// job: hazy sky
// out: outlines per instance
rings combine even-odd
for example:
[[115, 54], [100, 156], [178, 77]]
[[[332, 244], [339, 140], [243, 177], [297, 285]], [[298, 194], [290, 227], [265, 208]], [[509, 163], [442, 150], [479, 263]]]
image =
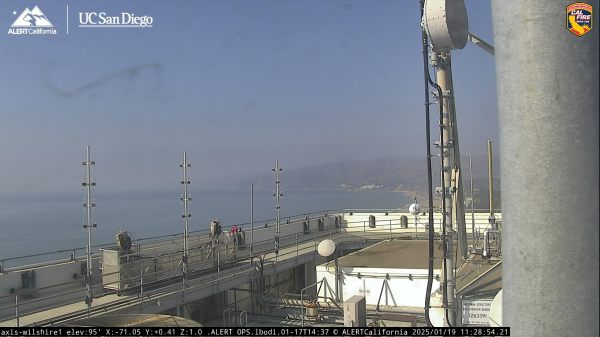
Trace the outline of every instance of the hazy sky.
[[[94, 174], [102, 190], [178, 188], [180, 175], [178, 166], [184, 149], [192, 163], [191, 177], [194, 189], [206, 183], [269, 171], [277, 157], [284, 168], [330, 163], [351, 158], [360, 160], [402, 154], [425, 155], [423, 78], [419, 4], [417, 0], [374, 1], [356, 0], [334, 1], [261, 1], [88, 1], [4, 1], [0, 3], [0, 134], [0, 193], [78, 190], [84, 173], [81, 162], [88, 144], [97, 163]], [[462, 50], [453, 52], [454, 82], [462, 152], [485, 153], [487, 139], [498, 140], [494, 58], [470, 43]], [[112, 17], [124, 12], [153, 17], [153, 28], [78, 28], [80, 12], [103, 12]], [[25, 8], [33, 9], [37, 4], [54, 26], [57, 35], [7, 35], [12, 24]], [[470, 31], [493, 44], [490, 1], [466, 0]], [[67, 4], [69, 29], [67, 36]]]

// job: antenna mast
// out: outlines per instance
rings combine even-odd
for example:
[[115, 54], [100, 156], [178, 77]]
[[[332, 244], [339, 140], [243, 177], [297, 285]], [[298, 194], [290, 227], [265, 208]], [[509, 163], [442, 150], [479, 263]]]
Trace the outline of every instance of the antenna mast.
[[469, 158], [470, 178], [470, 182], [471, 202], [471, 210], [472, 230], [472, 240], [474, 246], [475, 244], [475, 230], [474, 209], [474, 205], [473, 186], [473, 182], [472, 165], [472, 161], [471, 150], [469, 150]]
[[86, 255], [87, 259], [86, 266], [86, 275], [85, 279], [86, 287], [86, 297], [85, 301], [88, 308], [88, 318], [89, 316], [89, 310], [91, 307], [93, 299], [92, 280], [92, 249], [91, 236], [92, 228], [95, 232], [97, 225], [96, 221], [91, 219], [91, 214], [95, 209], [95, 200], [91, 198], [91, 190], [95, 188], [96, 184], [95, 179], [91, 179], [91, 171], [95, 165], [95, 161], [93, 157], [90, 157], [90, 146], [87, 146], [87, 157], [84, 158], [82, 164], [87, 172], [87, 177], [83, 179], [82, 186], [83, 190], [87, 190], [87, 197], [83, 202], [84, 211], [87, 211], [87, 221], [83, 220], [83, 230], [88, 233], [88, 244], [86, 248]]
[[278, 159], [276, 159], [276, 164], [272, 171], [275, 172], [276, 178], [276, 190], [273, 194], [273, 196], [276, 200], [276, 207], [277, 211], [276, 220], [276, 226], [275, 245], [276, 255], [279, 251], [280, 239], [280, 198], [283, 197], [283, 193], [280, 191], [280, 187], [279, 173], [282, 169], [278, 163]]
[[185, 222], [184, 239], [184, 254], [182, 259], [183, 271], [182, 280], [183, 278], [183, 292], [187, 287], [188, 261], [188, 251], [189, 247], [188, 238], [189, 237], [188, 226], [189, 219], [191, 218], [191, 214], [188, 210], [188, 206], [191, 202], [192, 199], [191, 194], [188, 194], [188, 187], [190, 183], [187, 173], [191, 166], [190, 160], [187, 160], [186, 152], [184, 150], [183, 155], [183, 161], [179, 164], [180, 168], [183, 172], [183, 177], [181, 181], [181, 184], [184, 189], [184, 193], [180, 195], [180, 201], [184, 206], [184, 210], [182, 214], [182, 218]]

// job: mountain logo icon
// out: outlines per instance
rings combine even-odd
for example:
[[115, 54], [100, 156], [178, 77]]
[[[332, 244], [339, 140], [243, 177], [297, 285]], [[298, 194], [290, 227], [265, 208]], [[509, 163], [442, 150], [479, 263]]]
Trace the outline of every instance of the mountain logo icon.
[[27, 7], [14, 22], [11, 26], [12, 27], [54, 27], [51, 23], [41, 10], [36, 6], [31, 11]]

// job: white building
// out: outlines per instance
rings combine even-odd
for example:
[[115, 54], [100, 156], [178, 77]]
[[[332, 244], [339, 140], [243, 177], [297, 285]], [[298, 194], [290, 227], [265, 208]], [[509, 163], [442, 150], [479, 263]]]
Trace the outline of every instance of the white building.
[[[343, 301], [355, 295], [365, 296], [367, 306], [379, 306], [412, 307], [424, 308], [425, 304], [428, 270], [428, 242], [424, 240], [393, 240], [391, 241], [384, 241], [349, 255], [339, 258], [339, 300]], [[317, 266], [317, 281], [324, 280], [319, 292], [319, 296], [336, 298], [335, 273], [335, 261], [333, 260]], [[436, 291], [440, 285], [442, 253], [439, 241], [435, 243], [434, 275], [432, 293]]]

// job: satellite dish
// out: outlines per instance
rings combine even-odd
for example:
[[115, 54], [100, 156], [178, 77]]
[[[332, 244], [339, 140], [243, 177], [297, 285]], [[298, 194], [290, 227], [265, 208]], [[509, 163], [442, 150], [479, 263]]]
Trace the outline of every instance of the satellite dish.
[[414, 203], [409, 206], [409, 211], [412, 215], [416, 215], [420, 213], [421, 213], [422, 209], [420, 205], [418, 203]]
[[116, 234], [116, 239], [117, 243], [121, 250], [126, 250], [130, 249], [132, 245], [132, 241], [130, 236], [129, 236], [128, 232], [124, 231], [121, 231]]
[[464, 48], [467, 42], [468, 36], [468, 21], [466, 8], [463, 0], [425, 0], [424, 13], [422, 20], [422, 24], [433, 46], [433, 49], [437, 51], [449, 51]]
[[320, 242], [317, 249], [320, 256], [327, 257], [331, 255], [332, 255], [335, 250], [336, 247], [335, 242], [329, 239], [327, 239]]

